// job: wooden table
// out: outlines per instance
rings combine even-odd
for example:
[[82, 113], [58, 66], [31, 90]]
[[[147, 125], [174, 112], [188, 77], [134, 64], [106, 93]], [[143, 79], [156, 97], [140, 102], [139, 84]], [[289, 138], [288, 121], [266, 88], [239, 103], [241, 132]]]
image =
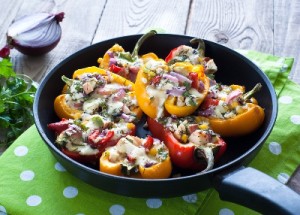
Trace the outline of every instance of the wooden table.
[[[11, 56], [16, 71], [28, 75], [38, 82], [59, 62], [68, 56], [85, 47], [103, 40], [115, 37], [139, 33], [143, 33], [152, 28], [163, 29], [166, 33], [183, 34], [199, 37], [219, 43], [234, 49], [250, 49], [281, 56], [289, 56], [295, 58], [293, 69], [289, 78], [300, 84], [300, 5], [300, 0], [242, 0], [178, 0], [174, 1], [166, 0], [83, 0], [57, 0], [53, 1], [33, 0], [29, 1], [21, 0], [0, 0], [0, 47], [4, 47], [6, 40], [5, 35], [10, 24], [16, 19], [26, 14], [43, 11], [52, 12], [65, 12], [65, 18], [62, 23], [63, 35], [61, 40], [57, 47], [47, 55], [36, 57], [25, 56], [13, 50]], [[298, 170], [287, 184], [300, 193], [300, 170]]]

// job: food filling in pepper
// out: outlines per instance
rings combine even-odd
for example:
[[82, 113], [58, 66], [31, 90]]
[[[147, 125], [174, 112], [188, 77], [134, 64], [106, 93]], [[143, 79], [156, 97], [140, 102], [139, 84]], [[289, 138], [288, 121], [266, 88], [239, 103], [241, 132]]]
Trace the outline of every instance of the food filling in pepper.
[[160, 140], [153, 138], [150, 135], [143, 139], [135, 136], [128, 136], [121, 138], [115, 146], [109, 147], [106, 150], [102, 155], [100, 159], [100, 171], [115, 175], [135, 177], [148, 178], [167, 178], [170, 176], [172, 169], [171, 161], [170, 160], [168, 150], [164, 144]]
[[[111, 80], [109, 76], [104, 76], [100, 74], [96, 73], [84, 73], [78, 77], [74, 79], [69, 79], [64, 76], [62, 78], [66, 83], [69, 87], [69, 88], [66, 94], [64, 94], [65, 101], [65, 105], [72, 109], [81, 111], [84, 113], [92, 114], [101, 113], [101, 115], [107, 117], [111, 117], [113, 121], [121, 119], [125, 120], [127, 122], [132, 122], [137, 120], [141, 116], [135, 111], [139, 108], [131, 85], [125, 85]], [[61, 105], [57, 105], [58, 113], [61, 109], [65, 108]], [[67, 115], [65, 118], [69, 118]]]
[[[168, 117], [162, 118], [158, 121], [150, 118], [147, 120], [150, 130], [154, 135], [163, 139], [169, 151], [172, 162], [177, 166], [184, 169], [206, 171], [213, 168], [214, 164], [222, 155], [226, 149], [226, 143], [222, 140], [220, 136], [210, 129], [209, 122], [207, 118], [189, 116], [188, 117], [178, 118]], [[159, 134], [163, 131], [163, 135]]]
[[118, 142], [119, 139], [129, 134], [134, 135], [135, 133], [135, 125], [132, 123], [123, 122], [115, 123], [108, 119], [98, 114], [93, 115], [87, 114], [82, 114], [80, 119], [73, 120], [75, 119], [63, 119], [61, 122], [51, 123], [47, 126], [57, 134], [56, 141], [55, 141], [58, 146], [63, 149], [64, 153], [78, 161], [82, 161], [86, 157], [94, 155], [93, 157], [89, 157], [88, 162], [93, 163], [97, 163], [102, 153], [106, 147], [114, 145]]

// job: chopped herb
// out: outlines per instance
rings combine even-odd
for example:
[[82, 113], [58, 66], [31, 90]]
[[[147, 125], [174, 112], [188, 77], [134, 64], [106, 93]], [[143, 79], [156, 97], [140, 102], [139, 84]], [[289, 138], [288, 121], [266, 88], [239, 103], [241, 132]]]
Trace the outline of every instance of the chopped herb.
[[33, 117], [32, 109], [36, 87], [34, 83], [28, 76], [24, 75], [17, 75], [13, 69], [12, 64], [8, 58], [3, 58], [0, 62], [0, 124], [1, 136], [0, 141], [0, 145], [8, 146], [22, 133], [34, 122]]

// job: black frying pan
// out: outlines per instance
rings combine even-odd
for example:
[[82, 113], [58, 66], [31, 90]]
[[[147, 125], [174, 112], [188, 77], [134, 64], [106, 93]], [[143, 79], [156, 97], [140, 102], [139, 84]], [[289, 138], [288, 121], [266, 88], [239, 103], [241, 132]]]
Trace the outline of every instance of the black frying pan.
[[[98, 66], [97, 61], [108, 49], [116, 43], [120, 44], [126, 50], [131, 51], [141, 35], [134, 35], [109, 40], [92, 45], [70, 56], [55, 67], [42, 81], [37, 91], [34, 106], [34, 117], [37, 128], [42, 138], [58, 161], [72, 174], [92, 185], [101, 189], [118, 194], [134, 197], [169, 197], [180, 196], [193, 193], [213, 187], [218, 191], [221, 199], [234, 202], [251, 208], [263, 213], [267, 213], [272, 210], [277, 214], [293, 214], [300, 213], [300, 197], [292, 190], [268, 176], [254, 169], [245, 167], [257, 154], [274, 126], [277, 114], [277, 102], [276, 95], [272, 86], [265, 74], [250, 61], [233, 50], [209, 41], [205, 41], [206, 47], [205, 55], [214, 59], [218, 67], [218, 71], [216, 75], [216, 80], [224, 84], [234, 84], [245, 85], [246, 89], [250, 89], [259, 81], [263, 86], [260, 92], [255, 95], [259, 103], [265, 110], [265, 120], [262, 126], [255, 132], [250, 135], [238, 138], [226, 138], [228, 148], [226, 153], [213, 169], [203, 173], [193, 173], [177, 178], [162, 179], [152, 180], [127, 178], [105, 174], [72, 160], [62, 153], [54, 144], [55, 137], [53, 132], [47, 129], [47, 124], [58, 121], [53, 108], [53, 102], [56, 96], [60, 94], [64, 84], [61, 80], [62, 74], [70, 78], [76, 69], [94, 65]], [[165, 34], [158, 34], [146, 41], [140, 50], [140, 54], [154, 52], [160, 57], [165, 58], [171, 49], [183, 44], [190, 45], [191, 37]], [[137, 134], [143, 136], [145, 132], [141, 127]]]

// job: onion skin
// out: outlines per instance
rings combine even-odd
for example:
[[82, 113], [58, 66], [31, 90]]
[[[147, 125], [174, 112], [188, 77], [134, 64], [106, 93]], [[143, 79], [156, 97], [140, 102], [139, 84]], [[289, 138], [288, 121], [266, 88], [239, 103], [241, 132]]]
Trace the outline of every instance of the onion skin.
[[57, 14], [41, 13], [34, 14], [23, 17], [18, 20], [11, 25], [8, 30], [7, 35], [7, 43], [12, 47], [16, 49], [20, 52], [26, 55], [35, 56], [42, 55], [47, 53], [57, 46], [61, 38], [62, 32], [61, 27], [59, 23], [63, 20], [64, 16], [63, 12]]

